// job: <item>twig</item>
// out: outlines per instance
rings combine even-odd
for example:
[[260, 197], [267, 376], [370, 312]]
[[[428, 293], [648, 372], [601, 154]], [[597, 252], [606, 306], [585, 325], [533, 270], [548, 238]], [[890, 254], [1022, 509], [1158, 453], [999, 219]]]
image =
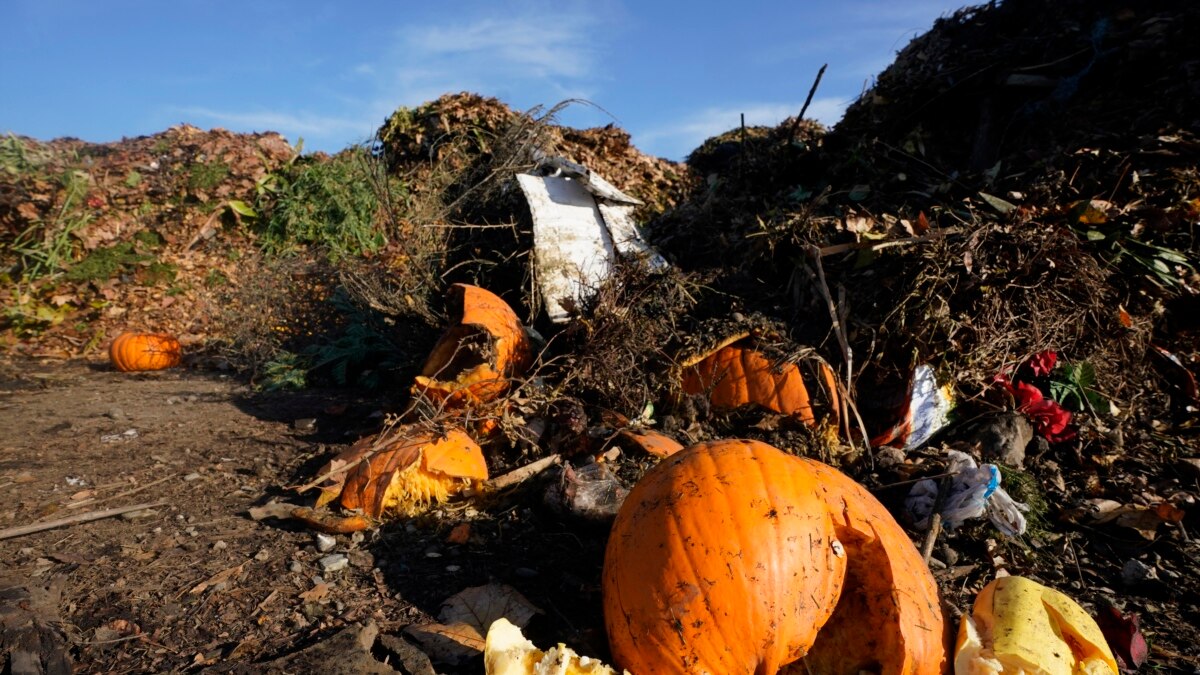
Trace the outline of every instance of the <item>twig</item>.
[[933, 548], [942, 528], [941, 519], [941, 513], [935, 512], [932, 516], [929, 530], [923, 543], [922, 550], [922, 559], [928, 567], [932, 554]]
[[808, 249], [814, 261], [820, 290], [826, 302], [832, 323], [832, 327], [838, 340], [846, 367], [842, 416], [847, 421], [845, 426], [848, 437], [850, 426], [848, 418], [850, 411], [853, 410], [867, 454], [873, 464], [874, 458], [870, 451], [870, 437], [854, 402], [855, 395], [853, 385], [853, 356], [838, 309], [832, 297], [824, 272], [819, 248], [812, 244]]
[[873, 492], [885, 490], [914, 484], [924, 480], [929, 480], [943, 478], [955, 475], [955, 472], [948, 472], [924, 477], [901, 481], [879, 486], [872, 489]]
[[92, 645], [109, 644], [145, 638], [146, 634], [141, 633], [136, 634], [112, 639], [103, 640], [85, 641], [74, 642], [75, 644], [82, 645]]
[[89, 499], [74, 503], [68, 504], [65, 508], [72, 509], [81, 507], [85, 505], [99, 503], [133, 495], [144, 490], [177, 477], [178, 476], [174, 474], [124, 492], [116, 494], [100, 499]]
[[486, 484], [490, 489], [499, 490], [526, 481], [552, 466], [561, 462], [561, 455], [553, 454], [490, 480]]
[[892, 247], [926, 243], [949, 236], [961, 233], [960, 227], [949, 227], [926, 235], [886, 241], [864, 241], [833, 245], [819, 248], [819, 253], [821, 257], [837, 254], [854, 250], [865, 250], [874, 251]]
[[788, 141], [789, 145], [793, 141], [800, 124], [818, 88], [824, 73], [827, 70], [828, 63], [822, 65], [817, 74], [804, 103], [789, 132]]
[[1071, 551], [1073, 563], [1081, 586], [1086, 586], [1082, 573], [1077, 552], [1073, 544], [1073, 538], [1072, 533], [1067, 533], [1065, 539]]
[[85, 513], [61, 519], [0, 530], [0, 540], [8, 539], [67, 526], [103, 519], [165, 505], [169, 503], [166, 499], [160, 501]]
[[745, 156], [746, 150], [745, 146], [746, 140], [746, 134], [745, 115], [743, 111], [740, 116], [740, 131], [739, 154], [739, 171], [744, 170], [746, 161]]
[[922, 557], [927, 566], [931, 558], [933, 547], [942, 528], [942, 519], [941, 512], [952, 485], [954, 473], [949, 473], [942, 477], [939, 482], [937, 496], [935, 497], [929, 530], [923, 543], [922, 550]]

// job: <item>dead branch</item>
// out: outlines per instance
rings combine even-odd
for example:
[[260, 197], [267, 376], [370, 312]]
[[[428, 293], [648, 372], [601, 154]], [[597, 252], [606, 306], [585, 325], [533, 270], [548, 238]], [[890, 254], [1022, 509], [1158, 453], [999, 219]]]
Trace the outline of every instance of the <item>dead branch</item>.
[[936, 512], [932, 515], [930, 527], [922, 546], [922, 556], [923, 560], [928, 567], [934, 545], [941, 530], [941, 514]]
[[844, 389], [842, 400], [842, 419], [846, 421], [846, 431], [849, 438], [849, 416], [852, 411], [861, 433], [865, 450], [873, 462], [873, 456], [870, 451], [870, 437], [855, 403], [855, 394], [853, 384], [853, 355], [839, 310], [832, 297], [822, 266], [820, 249], [814, 245], [808, 248], [815, 265], [819, 288], [826, 303], [832, 322], [832, 326], [841, 348], [846, 369], [844, 384], [840, 384]]
[[166, 499], [160, 501], [85, 513], [61, 519], [0, 530], [0, 540], [8, 539], [67, 526], [99, 520], [165, 505], [169, 503]]
[[500, 490], [523, 482], [539, 474], [550, 467], [561, 462], [561, 455], [553, 454], [490, 480], [485, 483], [491, 490]]
[[90, 504], [94, 504], [130, 496], [154, 486], [170, 480], [178, 476], [173, 474], [155, 481], [139, 486], [130, 490], [99, 499], [89, 499], [74, 503], [68, 504], [66, 508], [71, 509], [78, 508]]
[[887, 241], [864, 241], [826, 246], [819, 249], [819, 257], [824, 257], [855, 250], [862, 250], [875, 251], [891, 247], [927, 243], [953, 235], [960, 234], [962, 229], [955, 227], [950, 227], [933, 232], [927, 235]]
[[828, 64], [823, 64], [817, 74], [804, 103], [799, 113], [796, 117], [789, 131], [788, 142], [791, 143], [794, 139], [797, 131], [806, 111], [809, 107], [822, 79], [823, 75], [827, 68]]

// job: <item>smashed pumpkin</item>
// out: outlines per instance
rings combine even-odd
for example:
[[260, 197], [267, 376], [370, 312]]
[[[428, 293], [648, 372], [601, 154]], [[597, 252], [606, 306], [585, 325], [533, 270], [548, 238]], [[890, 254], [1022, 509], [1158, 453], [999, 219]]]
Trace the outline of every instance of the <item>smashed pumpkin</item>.
[[681, 387], [685, 394], [704, 394], [716, 408], [734, 409], [751, 404], [779, 414], [792, 417], [807, 425], [817, 425], [819, 415], [837, 429], [839, 398], [836, 378], [826, 363], [815, 360], [806, 361], [802, 365], [790, 362], [778, 363], [760, 351], [752, 348], [744, 341], [722, 346], [712, 352], [684, 363], [681, 378]]
[[533, 359], [528, 338], [518, 317], [504, 300], [484, 289], [466, 284], [453, 284], [449, 293], [454, 318], [451, 325], [435, 345], [413, 387], [413, 393], [453, 408], [471, 404], [487, 403], [504, 395], [510, 387], [510, 378], [523, 376]]
[[618, 432], [618, 440], [635, 447], [647, 454], [660, 458], [668, 457], [684, 449], [684, 446], [673, 438], [660, 432], [648, 429], [625, 428]]
[[1023, 577], [1011, 576], [994, 579], [976, 597], [971, 614], [963, 616], [957, 642], [954, 668], [956, 675], [1001, 675], [1006, 673], [1034, 675], [1116, 675], [1120, 671], [1103, 633], [1093, 618], [1072, 599], [1058, 591]]
[[148, 371], [170, 368], [178, 365], [181, 360], [181, 346], [178, 340], [171, 335], [135, 332], [125, 333], [117, 337], [110, 346], [110, 359], [115, 368], [120, 371]]
[[486, 636], [484, 654], [485, 675], [617, 675], [616, 671], [598, 660], [580, 655], [561, 643], [545, 651], [540, 650], [522, 634], [521, 629], [503, 617], [492, 623]]
[[662, 461], [636, 484], [614, 522], [604, 560], [603, 599], [605, 622], [615, 663], [639, 675], [662, 673], [771, 674], [800, 659], [812, 672], [833, 673], [941, 674], [946, 664], [946, 636], [936, 586], [918, 551], [886, 509], [867, 491], [842, 473], [812, 460], [795, 457], [758, 441], [729, 440], [695, 445]]
[[354, 444], [322, 469], [321, 475], [333, 473], [340, 467], [351, 466], [348, 470], [337, 474], [321, 488], [322, 493], [317, 502], [318, 507], [337, 499], [344, 508], [361, 511], [374, 519], [389, 515], [412, 516], [427, 510], [430, 506], [479, 483], [488, 478], [487, 466], [479, 445], [462, 429], [452, 428], [442, 433], [414, 427], [405, 427], [384, 438], [367, 437]]

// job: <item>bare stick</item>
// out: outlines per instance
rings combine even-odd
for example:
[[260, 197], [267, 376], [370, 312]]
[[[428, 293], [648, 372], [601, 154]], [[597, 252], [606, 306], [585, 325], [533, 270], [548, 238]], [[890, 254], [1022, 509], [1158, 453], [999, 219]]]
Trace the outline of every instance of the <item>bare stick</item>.
[[864, 241], [832, 245], [820, 248], [819, 253], [822, 257], [855, 250], [865, 250], [874, 251], [892, 247], [926, 243], [952, 235], [961, 234], [960, 228], [950, 227], [926, 235], [886, 241]]
[[813, 245], [808, 248], [814, 261], [820, 290], [825, 301], [832, 321], [832, 327], [840, 345], [846, 366], [845, 381], [843, 386], [845, 395], [842, 401], [842, 413], [848, 437], [850, 432], [849, 414], [852, 410], [860, 429], [864, 446], [873, 465], [874, 457], [870, 450], [870, 437], [854, 402], [855, 394], [853, 384], [853, 354], [849, 344], [839, 310], [832, 297], [824, 272], [819, 248]]
[[177, 477], [178, 476], [174, 474], [140, 486], [127, 491], [99, 499], [89, 499], [73, 503], [67, 505], [66, 508], [70, 509], [79, 508], [86, 505], [103, 502], [130, 496], [139, 492]]
[[928, 567], [934, 545], [942, 527], [942, 520], [941, 511], [944, 507], [946, 499], [952, 486], [954, 473], [950, 473], [940, 479], [937, 494], [934, 501], [933, 510], [930, 523], [930, 527], [922, 546], [922, 557]]
[[802, 107], [799, 113], [795, 119], [789, 133], [788, 142], [791, 143], [794, 139], [795, 135], [804, 116], [818, 88], [824, 73], [826, 71], [828, 64], [823, 64], [819, 70]]
[[561, 455], [553, 454], [490, 480], [486, 483], [491, 489], [498, 490], [523, 482], [529, 479], [561, 461]]
[[8, 539], [67, 526], [113, 517], [128, 513], [166, 505], [169, 501], [160, 501], [85, 513], [61, 519], [0, 530], [0, 540]]
[[898, 487], [908, 486], [926, 480], [938, 479], [955, 475], [954, 471], [930, 476], [886, 484], [871, 489], [872, 493]]
[[929, 530], [923, 543], [922, 550], [922, 557], [927, 567], [931, 558], [934, 545], [939, 534], [942, 528], [941, 525], [942, 518], [940, 513], [935, 512], [932, 516]]

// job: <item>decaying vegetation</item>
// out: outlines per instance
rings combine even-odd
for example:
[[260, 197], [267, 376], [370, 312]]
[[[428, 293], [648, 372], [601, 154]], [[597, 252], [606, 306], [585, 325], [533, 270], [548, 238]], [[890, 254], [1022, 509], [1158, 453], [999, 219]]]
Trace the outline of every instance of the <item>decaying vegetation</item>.
[[[1027, 377], [1073, 415], [1067, 440], [1033, 439], [1003, 472], [1011, 494], [1032, 507], [1027, 535], [1013, 540], [978, 522], [929, 540], [927, 554], [946, 604], [962, 611], [1000, 569], [1057, 587], [1098, 612], [1140, 614], [1155, 666], [1182, 668], [1197, 658], [1200, 592], [1194, 524], [1200, 511], [1196, 443], [1200, 265], [1200, 77], [1200, 9], [1173, 2], [1006, 1], [958, 11], [909, 44], [833, 130], [804, 119], [732, 131], [707, 141], [680, 164], [643, 155], [619, 128], [569, 129], [554, 124], [561, 106], [519, 112], [483, 95], [453, 94], [390, 115], [371, 144], [331, 156], [302, 154], [275, 134], [240, 135], [185, 126], [109, 145], [11, 136], [0, 140], [0, 261], [4, 283], [0, 343], [14, 364], [33, 358], [101, 359], [110, 339], [129, 329], [178, 335], [190, 373], [237, 373], [259, 391], [321, 392], [334, 401], [370, 389], [374, 415], [338, 423], [342, 432], [273, 465], [276, 499], [356, 439], [398, 421], [443, 424], [447, 409], [412, 405], [411, 386], [449, 318], [445, 290], [459, 282], [498, 294], [531, 329], [534, 362], [481, 418], [490, 425], [484, 448], [492, 477], [542, 459], [549, 469], [478, 501], [451, 501], [410, 520], [387, 522], [356, 543], [396, 562], [350, 576], [347, 604], [399, 603], [376, 617], [387, 634], [432, 625], [438, 604], [455, 590], [495, 580], [514, 585], [546, 611], [537, 635], [602, 654], [599, 576], [606, 510], [579, 512], [577, 471], [594, 471], [623, 491], [656, 462], [621, 439], [622, 430], [655, 429], [684, 444], [727, 438], [755, 439], [835, 464], [872, 490], [896, 514], [915, 479], [942, 476], [949, 447], [978, 453], [999, 419], [1029, 411], [997, 382]], [[565, 327], [544, 320], [534, 288], [530, 213], [512, 177], [548, 156], [566, 156], [645, 203], [637, 212], [647, 238], [672, 264], [661, 274], [623, 264]], [[173, 640], [157, 652], [136, 638], [116, 649], [79, 640], [71, 653], [87, 670], [173, 670], [225, 662], [252, 669], [345, 626], [350, 620], [328, 609], [328, 588], [302, 599], [307, 620], [273, 631], [227, 610], [236, 600], [184, 589], [182, 613], [196, 624], [217, 621], [257, 643], [174, 632], [167, 620], [128, 610], [145, 634]], [[843, 397], [835, 432], [757, 408], [724, 411], [679, 385], [690, 356], [746, 339], [778, 363], [828, 363]], [[866, 443], [902, 409], [907, 377], [922, 363], [957, 392], [954, 422], [926, 446], [906, 452]], [[80, 616], [107, 601], [97, 592], [63, 619], [97, 639], [130, 638]], [[443, 550], [458, 550], [454, 572], [408, 551]], [[468, 673], [480, 658], [456, 653], [438, 668]], [[1030, 356], [1055, 352], [1053, 369], [1028, 376]], [[283, 529], [281, 546], [302, 546], [308, 535]], [[17, 483], [18, 467], [0, 463], [0, 483]], [[1152, 568], [1156, 576], [1132, 579], [1129, 566]]]

